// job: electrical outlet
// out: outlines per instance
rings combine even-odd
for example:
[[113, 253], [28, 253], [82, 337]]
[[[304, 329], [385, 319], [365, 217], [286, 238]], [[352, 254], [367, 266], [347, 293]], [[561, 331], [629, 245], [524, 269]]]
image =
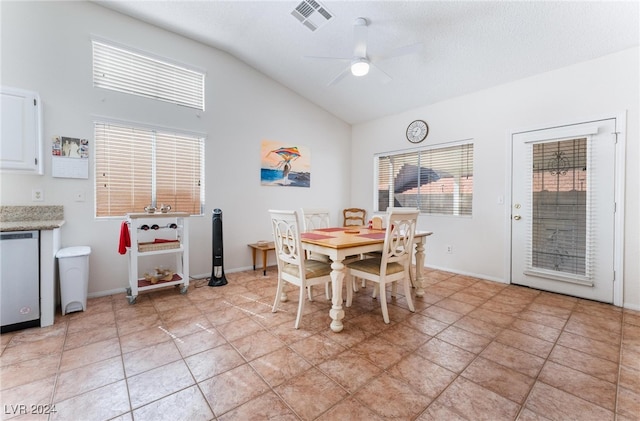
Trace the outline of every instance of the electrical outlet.
[[452, 254], [453, 252], [453, 247], [451, 245], [447, 245], [446, 248], [446, 253], [448, 254]]
[[32, 201], [34, 201], [39, 202], [44, 201], [44, 194], [42, 189], [32, 189]]

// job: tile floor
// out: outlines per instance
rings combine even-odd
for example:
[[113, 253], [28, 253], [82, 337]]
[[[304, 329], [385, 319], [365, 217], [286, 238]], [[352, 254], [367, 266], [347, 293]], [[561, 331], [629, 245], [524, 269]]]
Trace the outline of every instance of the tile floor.
[[[318, 287], [314, 301], [307, 303], [300, 330], [293, 329], [297, 300], [295, 292], [275, 315], [269, 310], [275, 293], [275, 267], [263, 278], [261, 270], [228, 274], [229, 285], [212, 289], [202, 281], [193, 281], [186, 296], [171, 287], [143, 294], [133, 306], [121, 295], [89, 299], [87, 311], [57, 316], [54, 326], [1, 335], [2, 354], [0, 360], [2, 419], [101, 420], [384, 420], [633, 420], [640, 415], [640, 313], [589, 301], [437, 271], [425, 271], [428, 285], [426, 297], [416, 300], [416, 313], [407, 311], [405, 298], [390, 299], [391, 325], [383, 324], [379, 303], [371, 298], [371, 286], [355, 294], [354, 305], [346, 311], [344, 331], [336, 335], [329, 330], [329, 304]], [[57, 412], [46, 415], [31, 414], [32, 410], [43, 412], [53, 409]]]

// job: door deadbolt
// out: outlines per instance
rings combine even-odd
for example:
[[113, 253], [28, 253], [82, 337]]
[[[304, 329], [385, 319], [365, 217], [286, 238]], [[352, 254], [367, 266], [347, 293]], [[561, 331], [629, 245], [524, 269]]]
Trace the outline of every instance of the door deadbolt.
[[514, 208], [519, 209], [521, 208], [521, 205], [518, 203], [514, 205]]

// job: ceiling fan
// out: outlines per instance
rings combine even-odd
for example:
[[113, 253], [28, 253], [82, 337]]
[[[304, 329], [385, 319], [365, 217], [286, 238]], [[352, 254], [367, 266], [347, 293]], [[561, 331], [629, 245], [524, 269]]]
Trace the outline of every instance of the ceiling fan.
[[392, 50], [388, 54], [377, 56], [367, 56], [367, 30], [368, 22], [366, 18], [359, 17], [354, 20], [354, 51], [352, 57], [335, 57], [305, 56], [305, 58], [347, 61], [350, 64], [346, 67], [327, 84], [328, 87], [337, 83], [350, 73], [354, 76], [358, 77], [363, 76], [368, 74], [370, 69], [373, 68], [382, 76], [385, 83], [389, 81], [393, 78], [374, 64], [388, 59], [416, 53], [422, 49], [423, 43], [418, 43], [412, 44]]

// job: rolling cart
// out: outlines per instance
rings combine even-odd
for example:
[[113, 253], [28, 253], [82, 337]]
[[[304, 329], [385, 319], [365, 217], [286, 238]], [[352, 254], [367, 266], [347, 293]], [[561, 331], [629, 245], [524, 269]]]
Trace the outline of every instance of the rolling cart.
[[[189, 219], [189, 214], [185, 212], [176, 212], [162, 213], [130, 213], [126, 215], [132, 246], [128, 248], [129, 286], [126, 291], [129, 304], [135, 304], [139, 292], [149, 290], [171, 286], [180, 286], [180, 294], [186, 294], [189, 284], [189, 243], [188, 239], [189, 231], [188, 223]], [[163, 255], [167, 256], [163, 260], [163, 265], [173, 261], [175, 266], [166, 269], [173, 273], [165, 275], [156, 273], [147, 273], [141, 276], [140, 271], [141, 261]]]

